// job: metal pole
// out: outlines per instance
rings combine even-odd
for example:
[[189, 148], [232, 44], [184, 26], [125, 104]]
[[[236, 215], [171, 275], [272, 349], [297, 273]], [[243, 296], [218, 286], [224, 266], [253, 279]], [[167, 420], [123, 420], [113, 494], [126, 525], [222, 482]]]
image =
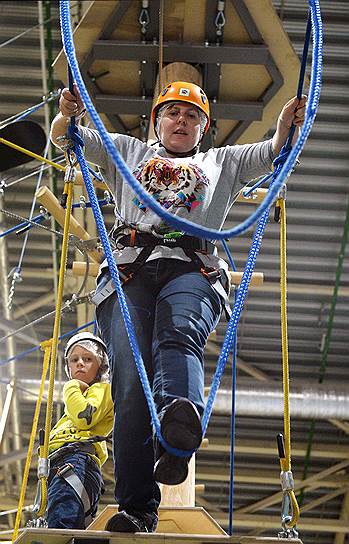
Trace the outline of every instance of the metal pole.
[[[14, 362], [7, 367], [7, 376], [11, 381], [7, 389], [7, 399], [11, 398], [12, 411], [10, 415], [9, 419], [13, 433], [13, 446], [15, 450], [22, 450], [22, 444], [20, 426], [20, 415], [17, 397], [15, 391], [16, 370]], [[1, 291], [2, 296], [1, 300], [2, 314], [6, 320], [11, 320], [11, 312], [7, 305], [9, 294], [9, 285], [7, 273], [8, 273], [7, 267], [8, 259], [6, 242], [6, 238], [0, 238], [0, 280], [2, 288]], [[9, 338], [6, 342], [6, 354], [8, 358], [15, 355], [15, 351], [14, 338]], [[5, 469], [4, 474], [5, 487], [7, 492], [13, 492], [11, 480], [11, 473]], [[21, 470], [22, 464], [19, 459], [16, 463], [17, 470], [16, 485], [18, 486], [21, 481]], [[9, 451], [9, 441], [5, 434], [3, 441], [3, 452], [6, 453]], [[3, 214], [0, 212], [0, 233], [5, 229]], [[4, 196], [0, 192], [0, 206], [4, 209]], [[12, 516], [10, 513], [8, 522], [12, 523]]]
[[[53, 79], [52, 60], [52, 46], [51, 23], [49, 19], [51, 18], [51, 9], [50, 2], [45, 2], [38, 0], [38, 14], [40, 34], [40, 50], [43, 94], [45, 96], [54, 90]], [[56, 235], [52, 233], [51, 238], [53, 275], [53, 281], [55, 300], [57, 300], [58, 282], [58, 243]], [[44, 107], [45, 121], [45, 131], [48, 136], [50, 132], [50, 126], [54, 115], [53, 104], [46, 103]], [[49, 180], [49, 188], [53, 194], [57, 194], [57, 183], [56, 172], [49, 168], [48, 174]], [[61, 357], [59, 354], [57, 369], [57, 379], [62, 381], [62, 365]], [[52, 161], [56, 154], [52, 145], [48, 149], [48, 159]], [[51, 228], [57, 231], [57, 224], [53, 216], [51, 216]], [[56, 405], [57, 415], [58, 419], [61, 415], [61, 402]], [[45, 19], [48, 20], [45, 26], [44, 21]], [[43, 11], [45, 7], [45, 18]], [[45, 27], [46, 29], [46, 39], [45, 36]]]

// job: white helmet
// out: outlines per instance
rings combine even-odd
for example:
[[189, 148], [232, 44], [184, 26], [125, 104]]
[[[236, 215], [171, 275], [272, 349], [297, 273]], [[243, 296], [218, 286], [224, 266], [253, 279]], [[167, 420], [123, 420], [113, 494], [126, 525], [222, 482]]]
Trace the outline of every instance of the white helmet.
[[71, 378], [68, 362], [68, 357], [72, 348], [78, 344], [90, 351], [96, 356], [99, 363], [99, 371], [96, 377], [96, 381], [103, 382], [109, 382], [109, 362], [107, 352], [107, 348], [104, 342], [97, 336], [89, 332], [82, 332], [71, 337], [67, 343], [64, 351], [65, 365], [65, 371], [68, 377]]

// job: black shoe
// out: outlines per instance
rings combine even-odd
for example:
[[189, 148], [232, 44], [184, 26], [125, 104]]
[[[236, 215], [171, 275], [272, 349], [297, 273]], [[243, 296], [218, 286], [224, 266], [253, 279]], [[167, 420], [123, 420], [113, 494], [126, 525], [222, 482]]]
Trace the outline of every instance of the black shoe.
[[172, 455], [165, 451], [161, 456], [156, 463], [154, 467], [154, 478], [157, 482], [162, 483], [168, 485], [176, 485], [180, 484], [185, 481], [188, 475], [188, 464], [191, 457], [180, 457]]
[[105, 531], [116, 532], [121, 532], [130, 533], [143, 532], [150, 533], [155, 531], [157, 526], [158, 520], [158, 516], [154, 513], [138, 513], [135, 515], [130, 514], [125, 511], [121, 511], [110, 518], [107, 523], [105, 527]]
[[[164, 439], [169, 445], [178, 449], [187, 450], [197, 449], [200, 445], [202, 440], [202, 430], [200, 416], [194, 404], [184, 398], [180, 398], [174, 400], [170, 405], [166, 407], [160, 415], [161, 429], [161, 433]], [[169, 485], [177, 485], [183, 482], [186, 478], [188, 474], [188, 464], [191, 457], [178, 457], [170, 454], [162, 449], [161, 444], [156, 455], [157, 459], [154, 469], [154, 478], [157, 482]]]

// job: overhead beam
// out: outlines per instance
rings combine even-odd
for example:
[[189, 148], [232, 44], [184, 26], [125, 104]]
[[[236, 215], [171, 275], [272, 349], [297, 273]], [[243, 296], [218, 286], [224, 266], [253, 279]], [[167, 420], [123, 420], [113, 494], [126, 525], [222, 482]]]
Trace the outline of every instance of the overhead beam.
[[[295, 483], [294, 492], [304, 488], [325, 487], [325, 479], [327, 480], [328, 476], [333, 475], [337, 472], [340, 472], [349, 466], [349, 460], [345, 460], [324, 470], [304, 480]], [[275, 504], [282, 500], [282, 492], [277, 492], [277, 493], [241, 508], [237, 512], [245, 514], [255, 512]], [[344, 478], [341, 473], [341, 480], [338, 487], [342, 487]]]
[[[174, 62], [203, 63], [201, 62], [216, 64], [218, 63], [231, 64], [265, 65], [269, 59], [269, 50], [267, 46], [263, 45], [250, 44], [234, 45], [223, 45], [219, 47], [215, 45], [180, 44], [176, 43], [163, 43], [163, 56], [166, 63]], [[147, 61], [158, 62], [159, 54], [159, 49], [157, 44], [111, 40], [99, 40], [94, 43], [93, 50], [93, 56], [95, 60], [132, 61], [138, 61], [141, 59]]]
[[[269, 443], [271, 442], [245, 440], [240, 439], [236, 441], [234, 450], [236, 454], [263, 456], [270, 456], [275, 457], [277, 453], [276, 450], [276, 445]], [[335, 460], [340, 459], [349, 459], [349, 450], [347, 446], [336, 444], [314, 444], [312, 451], [312, 457], [319, 459], [331, 459]], [[231, 449], [231, 445], [228, 439], [224, 439], [210, 438], [207, 447], [206, 452], [229, 453]], [[307, 448], [307, 444], [297, 442], [292, 448], [292, 457], [294, 458], [298, 457], [303, 458], [306, 454]]]
[[[335, 519], [313, 518], [309, 518], [301, 517], [298, 526], [301, 531], [306, 531], [318, 533], [349, 533], [349, 522], [344, 520]], [[278, 516], [262, 515], [240, 514], [234, 511], [234, 528], [257, 528], [270, 529], [275, 532], [281, 528], [280, 518]], [[218, 517], [216, 520], [221, 526], [228, 526], [228, 517]]]
[[[271, 486], [275, 487], [280, 485], [280, 479], [276, 470], [272, 475], [268, 471], [260, 470], [246, 470], [240, 469], [235, 471], [234, 480], [237, 483], [241, 483], [254, 485], [260, 484], [264, 486]], [[326, 488], [331, 489], [337, 489], [349, 484], [349, 478], [342, 475], [344, 474], [329, 474], [325, 476], [319, 473], [321, 477], [317, 478], [318, 474], [314, 475], [311, 479], [297, 481], [295, 489], [298, 490], [304, 487], [308, 489]], [[203, 465], [201, 461], [197, 466], [197, 470], [196, 479], [201, 483], [214, 482], [221, 483], [230, 481], [230, 476], [228, 468], [223, 466], [219, 467], [208, 465]], [[241, 513], [252, 513], [282, 501], [282, 494], [281, 491], [268, 496], [255, 503], [252, 503], [240, 509]], [[349, 460], [345, 462], [349, 465]]]
[[[102, 113], [109, 114], [117, 113], [121, 115], [150, 115], [153, 102], [153, 97], [122, 96], [101, 94], [96, 94], [95, 98], [97, 110]], [[211, 117], [218, 119], [224, 119], [261, 120], [263, 113], [263, 106], [262, 102], [254, 101], [237, 101], [233, 102], [220, 102], [212, 103], [211, 108]]]

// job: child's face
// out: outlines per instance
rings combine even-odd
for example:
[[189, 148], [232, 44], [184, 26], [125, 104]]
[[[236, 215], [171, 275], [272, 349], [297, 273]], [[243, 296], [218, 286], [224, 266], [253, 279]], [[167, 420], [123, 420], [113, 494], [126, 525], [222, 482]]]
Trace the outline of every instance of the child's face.
[[89, 384], [93, 383], [96, 378], [97, 374], [99, 370], [99, 362], [97, 356], [90, 351], [86, 349], [79, 345], [75, 345], [69, 355], [68, 362], [68, 366], [70, 370], [70, 375], [72, 379], [77, 379]]

